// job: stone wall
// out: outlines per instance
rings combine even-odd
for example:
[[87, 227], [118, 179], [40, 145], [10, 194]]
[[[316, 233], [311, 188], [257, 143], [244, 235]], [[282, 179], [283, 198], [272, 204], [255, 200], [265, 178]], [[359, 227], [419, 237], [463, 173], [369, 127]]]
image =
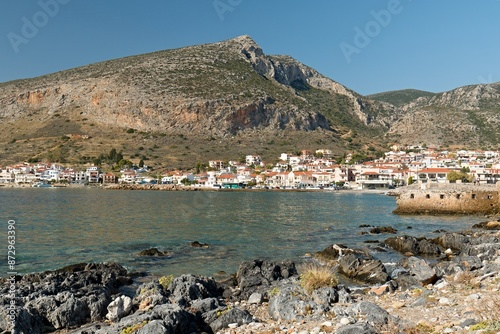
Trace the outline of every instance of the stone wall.
[[490, 185], [483, 185], [479, 186], [460, 184], [426, 184], [422, 187], [409, 187], [399, 192], [395, 199], [398, 207], [393, 213], [402, 214], [419, 214], [423, 213], [434, 214], [492, 214], [500, 212], [499, 186]]

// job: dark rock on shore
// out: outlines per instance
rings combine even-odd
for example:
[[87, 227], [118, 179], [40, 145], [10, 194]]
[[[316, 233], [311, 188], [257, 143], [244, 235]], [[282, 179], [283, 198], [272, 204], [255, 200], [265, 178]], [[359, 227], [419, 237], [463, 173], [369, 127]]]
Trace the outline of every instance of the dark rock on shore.
[[[48, 330], [77, 327], [91, 321], [102, 321], [107, 312], [107, 306], [112, 302], [111, 295], [118, 292], [118, 288], [131, 281], [125, 268], [115, 263], [105, 264], [79, 264], [66, 267], [59, 270], [35, 274], [24, 275], [17, 283], [16, 298], [18, 309], [18, 315], [16, 319], [15, 330], [19, 333], [42, 333]], [[0, 298], [0, 305], [6, 305], [10, 302], [7, 298], [8, 291], [4, 289]], [[3, 326], [2, 330], [8, 330], [11, 328]]]
[[409, 256], [416, 255], [430, 255], [437, 256], [441, 254], [442, 252], [439, 246], [435, 243], [425, 238], [417, 238], [410, 236], [404, 235], [401, 236], [389, 238], [384, 241], [386, 245], [397, 251], [401, 253]]
[[459, 251], [465, 247], [469, 242], [469, 237], [461, 233], [446, 233], [432, 240], [439, 245], [445, 249], [450, 249], [455, 251]]
[[[252, 314], [262, 316], [262, 309], [267, 307], [268, 317], [277, 321], [318, 322], [331, 322], [333, 313], [338, 320], [334, 331], [338, 333], [375, 333], [385, 326], [403, 326], [384, 309], [366, 300], [369, 296], [380, 302], [379, 295], [399, 291], [398, 299], [384, 307], [426, 307], [432, 305], [453, 305], [446, 294], [434, 301], [428, 297], [443, 289], [461, 274], [475, 276], [474, 284], [500, 272], [500, 237], [498, 233], [465, 231], [461, 233], [452, 233], [430, 240], [423, 238], [404, 237], [399, 239], [400, 249], [426, 254], [425, 249], [438, 247], [439, 251], [428, 251], [435, 256], [431, 261], [413, 256], [403, 258], [395, 267], [391, 264], [390, 276], [382, 263], [365, 252], [333, 244], [324, 251], [329, 261], [334, 262], [338, 271], [355, 280], [375, 286], [371, 289], [355, 288], [351, 291], [343, 285], [321, 287], [307, 293], [298, 274], [295, 263], [288, 261], [276, 262], [260, 260], [242, 262], [234, 280], [231, 275], [224, 275], [223, 283], [207, 277], [184, 275], [174, 278], [164, 277], [140, 284], [135, 291], [120, 289], [131, 282], [131, 275], [119, 264], [76, 264], [59, 270], [16, 277], [16, 322], [15, 333], [44, 333], [56, 331], [78, 334], [165, 333], [187, 334], [196, 333], [213, 333], [229, 327], [242, 326], [248, 330], [258, 321]], [[12, 332], [8, 319], [8, 285], [4, 277], [0, 298], [0, 331]], [[423, 291], [421, 296], [406, 303], [409, 297], [417, 290]], [[442, 252], [447, 257], [437, 258]], [[476, 319], [469, 319], [472, 324]]]
[[500, 221], [496, 220], [498, 221], [490, 221], [478, 223], [473, 225], [472, 228], [482, 229], [489, 230], [500, 230]]
[[436, 272], [425, 260], [417, 258], [412, 256], [412, 257], [402, 259], [401, 263], [403, 267], [407, 269], [411, 276], [412, 276], [423, 286], [435, 283], [438, 279]]
[[182, 276], [175, 278], [171, 283], [168, 288], [171, 294], [171, 299], [182, 306], [191, 304], [195, 300], [201, 300], [207, 298], [219, 297], [221, 294], [215, 281], [212, 278], [198, 277], [191, 275], [182, 275]]
[[380, 260], [376, 260], [368, 254], [362, 253], [355, 253], [353, 252], [341, 257], [338, 262], [339, 264], [339, 272], [350, 278], [369, 284], [381, 284], [386, 282], [389, 276], [386, 271], [386, 269]]
[[274, 282], [292, 277], [298, 275], [295, 263], [290, 261], [272, 262], [264, 260], [256, 260], [252, 261], [247, 261], [240, 264], [236, 277], [239, 288], [240, 294], [239, 296], [243, 299], [248, 299], [252, 293], [256, 292], [267, 293], [268, 289]]
[[292, 281], [289, 281], [275, 288], [269, 300], [269, 314], [275, 321], [283, 320], [294, 321], [306, 319], [320, 319], [325, 313], [329, 312], [336, 303], [340, 302], [349, 302], [351, 299], [339, 298], [340, 295], [344, 296], [347, 291], [345, 288], [340, 286], [336, 288], [327, 287], [318, 289], [313, 292], [311, 296], [307, 295], [301, 287]]
[[210, 323], [210, 327], [214, 333], [224, 328], [227, 328], [229, 324], [236, 324], [240, 326], [244, 324], [247, 324], [253, 321], [252, 315], [247, 311], [243, 311], [237, 308], [233, 308], [228, 310], [222, 314], [214, 321]]
[[389, 276], [386, 271], [386, 269], [380, 260], [377, 260], [368, 254], [362, 251], [348, 248], [342, 245], [333, 244], [322, 251], [316, 253], [316, 255], [319, 259], [327, 261], [333, 261], [338, 263], [338, 272], [345, 275], [348, 278], [370, 284], [381, 284], [386, 282]]

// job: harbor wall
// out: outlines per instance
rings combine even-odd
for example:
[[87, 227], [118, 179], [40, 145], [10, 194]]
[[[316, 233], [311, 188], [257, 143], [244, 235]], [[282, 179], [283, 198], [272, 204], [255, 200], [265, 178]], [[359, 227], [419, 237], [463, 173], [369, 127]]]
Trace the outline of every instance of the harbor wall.
[[500, 212], [500, 201], [499, 196], [500, 184], [494, 185], [481, 185], [455, 184], [424, 184], [419, 187], [409, 187], [400, 191], [396, 197], [396, 202], [398, 206], [394, 213], [401, 214], [495, 214]]

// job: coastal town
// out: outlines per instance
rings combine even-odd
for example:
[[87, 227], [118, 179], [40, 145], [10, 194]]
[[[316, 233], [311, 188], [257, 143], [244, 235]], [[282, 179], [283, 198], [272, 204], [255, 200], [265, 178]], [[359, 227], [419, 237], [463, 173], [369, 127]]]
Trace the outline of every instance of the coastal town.
[[190, 171], [174, 170], [162, 171], [152, 169], [142, 163], [130, 165], [118, 171], [102, 166], [92, 164], [77, 167], [47, 162], [30, 163], [25, 162], [9, 166], [0, 167], [0, 186], [15, 186], [34, 187], [78, 185], [143, 184], [167, 184], [187, 187], [217, 189], [255, 188], [276, 189], [387, 189], [417, 183], [453, 183], [494, 184], [500, 180], [500, 151], [465, 150], [445, 151], [419, 146], [394, 146], [380, 158], [368, 161], [358, 161], [353, 153], [345, 154], [342, 161], [335, 160], [330, 149], [320, 149], [315, 151], [303, 150], [294, 154], [282, 153], [277, 163], [269, 165], [257, 155], [249, 155], [239, 161], [212, 160], [205, 164], [199, 164]]

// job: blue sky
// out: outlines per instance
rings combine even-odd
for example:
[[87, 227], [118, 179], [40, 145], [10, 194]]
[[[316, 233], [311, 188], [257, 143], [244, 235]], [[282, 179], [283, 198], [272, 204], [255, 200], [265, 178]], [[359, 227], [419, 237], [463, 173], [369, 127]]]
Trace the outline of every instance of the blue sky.
[[0, 82], [41, 75], [109, 59], [196, 44], [215, 42], [246, 34], [250, 35], [268, 54], [287, 54], [312, 67], [331, 78], [362, 94], [409, 88], [439, 92], [465, 85], [500, 81], [500, 44], [498, 40], [500, 29], [500, 0], [465, 1], [461, 0], [321, 0], [310, 2], [295, 0], [152, 0], [148, 1], [108, 0], [1, 0], [0, 8]]

